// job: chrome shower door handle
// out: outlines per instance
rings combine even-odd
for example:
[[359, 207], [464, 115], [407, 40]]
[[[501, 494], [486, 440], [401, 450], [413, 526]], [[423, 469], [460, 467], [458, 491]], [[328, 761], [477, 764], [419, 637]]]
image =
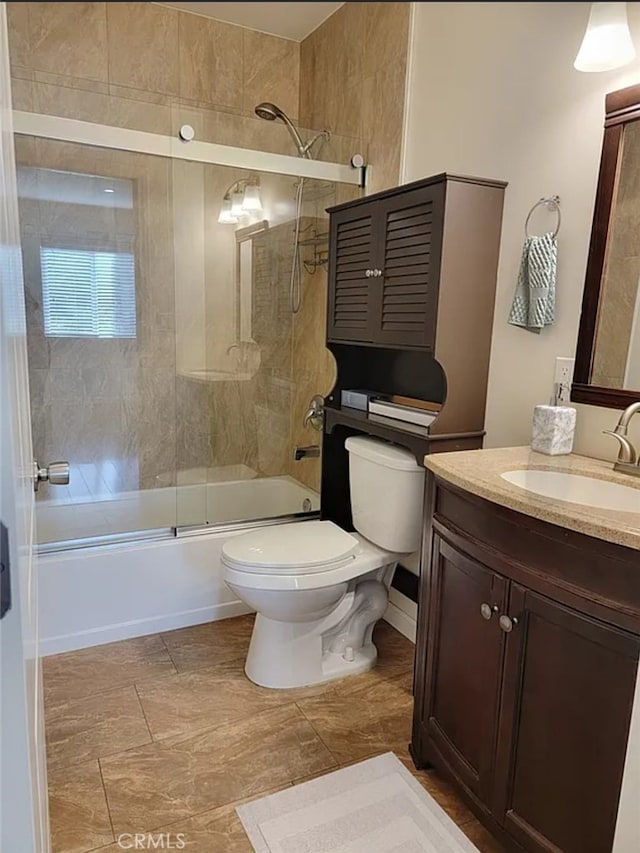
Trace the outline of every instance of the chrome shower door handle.
[[41, 468], [38, 463], [34, 460], [34, 491], [38, 491], [40, 482], [48, 482], [52, 485], [65, 485], [69, 484], [70, 478], [70, 467], [68, 462], [64, 461], [60, 461], [51, 463], [46, 467]]

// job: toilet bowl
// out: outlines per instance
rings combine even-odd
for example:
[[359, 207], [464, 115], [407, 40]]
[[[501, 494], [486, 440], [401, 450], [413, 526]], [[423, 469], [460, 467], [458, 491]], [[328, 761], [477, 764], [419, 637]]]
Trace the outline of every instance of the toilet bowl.
[[389, 588], [399, 556], [417, 550], [420, 543], [424, 470], [407, 450], [361, 436], [348, 438], [345, 443], [350, 459], [350, 490], [355, 533], [348, 533], [330, 521], [313, 521], [262, 528], [229, 540], [221, 551], [226, 583], [238, 597], [257, 612], [245, 668], [247, 676], [262, 687], [289, 688], [315, 684], [366, 671], [375, 665], [377, 652], [372, 640], [373, 627], [386, 611]]

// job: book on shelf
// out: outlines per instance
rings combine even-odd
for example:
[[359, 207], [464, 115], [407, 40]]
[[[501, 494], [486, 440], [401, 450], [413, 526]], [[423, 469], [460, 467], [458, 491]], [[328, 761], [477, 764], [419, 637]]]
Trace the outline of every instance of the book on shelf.
[[438, 412], [422, 406], [410, 405], [403, 403], [397, 403], [385, 398], [378, 397], [369, 401], [369, 413], [404, 422], [420, 426], [427, 427], [434, 421], [437, 416]]
[[412, 423], [407, 421], [402, 421], [397, 418], [388, 417], [370, 412], [368, 415], [369, 421], [392, 428], [399, 429], [406, 432], [410, 432], [416, 435], [425, 437], [429, 436], [429, 427]]

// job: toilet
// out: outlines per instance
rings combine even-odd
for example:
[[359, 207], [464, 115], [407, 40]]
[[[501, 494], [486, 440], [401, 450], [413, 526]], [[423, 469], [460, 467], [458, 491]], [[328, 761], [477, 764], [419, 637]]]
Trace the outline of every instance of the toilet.
[[399, 556], [419, 550], [421, 540], [424, 470], [409, 451], [388, 443], [363, 436], [352, 436], [344, 442], [349, 455], [349, 480], [354, 533], [346, 532], [331, 521], [313, 521], [266, 527], [230, 539], [221, 550], [226, 583], [238, 597], [257, 612], [244, 671], [250, 680], [268, 688], [291, 688], [312, 685], [363, 672], [375, 666], [378, 653], [372, 641], [373, 627], [386, 611], [389, 588]]

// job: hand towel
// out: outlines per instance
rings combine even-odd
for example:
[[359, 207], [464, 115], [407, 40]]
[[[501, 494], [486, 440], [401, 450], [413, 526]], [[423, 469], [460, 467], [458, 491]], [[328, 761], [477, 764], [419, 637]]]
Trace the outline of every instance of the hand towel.
[[557, 240], [552, 232], [539, 236], [530, 236], [526, 238], [523, 249], [516, 289], [508, 321], [509, 323], [537, 333], [545, 326], [552, 325], [555, 319], [555, 303], [557, 256]]

